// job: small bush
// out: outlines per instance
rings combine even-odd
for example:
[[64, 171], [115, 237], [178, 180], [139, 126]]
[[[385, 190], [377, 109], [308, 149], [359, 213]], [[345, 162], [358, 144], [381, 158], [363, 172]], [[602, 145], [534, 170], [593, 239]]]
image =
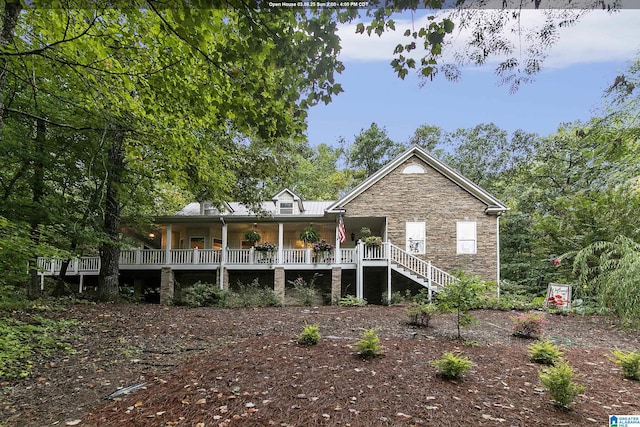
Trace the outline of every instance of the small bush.
[[318, 291], [315, 285], [315, 281], [320, 275], [316, 273], [308, 284], [301, 276], [292, 281], [288, 281], [294, 288], [296, 292], [298, 298], [301, 305], [306, 306], [311, 306], [317, 303], [318, 295]]
[[282, 302], [273, 289], [260, 286], [259, 279], [255, 278], [250, 284], [246, 285], [239, 281], [238, 282], [238, 291], [230, 294], [227, 302], [227, 306], [232, 307], [266, 307], [281, 306]]
[[359, 298], [354, 297], [356, 296], [351, 295], [347, 295], [347, 296], [340, 299], [339, 304], [340, 306], [349, 307], [360, 307], [365, 306], [367, 305], [367, 301], [363, 299]]
[[400, 291], [396, 291], [391, 294], [391, 299], [389, 300], [387, 292], [383, 292], [381, 300], [383, 305], [394, 305], [402, 303], [405, 299], [405, 297]]
[[434, 304], [426, 303], [413, 303], [406, 309], [406, 313], [409, 318], [409, 323], [415, 325], [423, 327], [428, 327], [430, 319], [437, 310], [437, 308]]
[[535, 342], [528, 347], [529, 356], [532, 361], [538, 363], [548, 365], [553, 365], [557, 363], [560, 359], [562, 355], [562, 351], [555, 345], [548, 340], [544, 340]]
[[372, 329], [367, 329], [362, 333], [360, 341], [356, 345], [359, 354], [361, 358], [368, 359], [373, 358], [382, 355], [383, 351], [383, 348], [379, 341], [379, 337], [376, 328], [370, 328]]
[[0, 367], [0, 378], [23, 378], [29, 375], [33, 364], [32, 360], [35, 355], [39, 354], [48, 356], [57, 351], [63, 351], [71, 354], [73, 350], [69, 343], [64, 341], [71, 327], [78, 325], [76, 320], [51, 320], [37, 316], [33, 318], [33, 323], [27, 323], [11, 318], [0, 318]]
[[308, 346], [315, 345], [320, 341], [321, 336], [319, 332], [319, 327], [318, 323], [313, 325], [305, 325], [302, 331], [298, 337], [298, 343], [302, 345]]
[[626, 352], [617, 349], [612, 351], [612, 361], [616, 364], [622, 367], [622, 373], [624, 378], [634, 380], [640, 380], [640, 353], [636, 352]]
[[411, 297], [411, 300], [416, 303], [421, 304], [425, 304], [430, 303], [432, 302], [430, 298], [429, 297], [429, 293], [428, 289], [424, 288], [421, 288], [417, 294]]
[[542, 331], [544, 323], [545, 323], [544, 314], [540, 313], [525, 313], [510, 317], [513, 323], [512, 328], [512, 335], [517, 337], [530, 338], [536, 337], [540, 335]]
[[182, 291], [181, 303], [188, 306], [195, 307], [225, 307], [229, 296], [229, 292], [225, 290], [220, 289], [217, 285], [209, 283], [204, 283], [199, 281]]
[[565, 362], [561, 362], [554, 366], [545, 369], [539, 372], [539, 377], [545, 387], [556, 405], [562, 408], [567, 408], [577, 395], [583, 391], [584, 387], [574, 382], [576, 376], [572, 367]]
[[439, 359], [432, 361], [432, 365], [438, 369], [441, 376], [448, 379], [455, 379], [459, 378], [470, 369], [474, 365], [471, 361], [465, 357], [457, 356], [451, 352], [445, 352], [440, 360]]

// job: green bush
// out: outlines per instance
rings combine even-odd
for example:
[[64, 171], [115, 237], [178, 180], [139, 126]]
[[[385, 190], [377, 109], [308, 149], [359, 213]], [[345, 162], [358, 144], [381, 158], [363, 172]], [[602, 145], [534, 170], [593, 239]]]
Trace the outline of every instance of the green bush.
[[539, 377], [545, 387], [556, 405], [562, 408], [567, 408], [569, 404], [573, 401], [575, 397], [583, 391], [584, 387], [574, 382], [576, 376], [572, 367], [565, 362], [561, 362], [554, 366], [545, 369], [539, 372]]
[[188, 306], [195, 307], [225, 307], [229, 296], [229, 292], [221, 289], [217, 285], [209, 283], [204, 283], [199, 281], [182, 291], [181, 303]]
[[78, 323], [74, 320], [67, 320], [55, 321], [36, 316], [30, 324], [11, 318], [0, 318], [0, 366], [0, 378], [20, 378], [28, 376], [31, 372], [33, 357], [39, 354], [49, 355], [56, 351], [72, 352], [72, 347], [64, 341], [64, 335], [70, 327]]
[[367, 305], [367, 301], [363, 299], [359, 298], [354, 297], [356, 296], [351, 295], [347, 295], [347, 296], [340, 299], [339, 304], [340, 306], [349, 307], [360, 307], [365, 306]]
[[410, 324], [416, 325], [424, 327], [428, 327], [430, 319], [437, 310], [437, 308], [434, 304], [426, 303], [413, 303], [406, 309], [406, 313], [410, 320], [409, 321]]
[[535, 342], [528, 346], [529, 358], [534, 362], [547, 365], [554, 365], [559, 361], [562, 355], [562, 350], [558, 347], [548, 340], [544, 340]]
[[356, 346], [358, 350], [358, 353], [362, 358], [367, 359], [373, 358], [382, 355], [383, 352], [383, 348], [380, 342], [376, 327], [371, 329], [367, 329], [362, 333], [361, 338], [357, 343]]
[[381, 296], [381, 300], [383, 305], [394, 305], [402, 303], [405, 299], [405, 297], [400, 291], [396, 291], [391, 294], [391, 298], [389, 301], [388, 292], [383, 292]]
[[640, 353], [636, 352], [625, 352], [621, 350], [617, 349], [612, 351], [612, 359], [614, 363], [622, 367], [622, 371], [623, 377], [628, 379], [635, 380], [640, 380]]
[[545, 321], [544, 314], [542, 313], [523, 313], [510, 317], [513, 323], [512, 328], [512, 335], [517, 337], [530, 338], [539, 336], [542, 332]]
[[459, 378], [471, 368], [474, 364], [466, 357], [457, 356], [451, 352], [444, 352], [442, 358], [432, 361], [432, 365], [438, 369], [441, 376], [448, 379], [455, 379]]
[[320, 276], [317, 272], [308, 284], [301, 276], [292, 281], [287, 281], [293, 286], [300, 301], [300, 304], [304, 306], [311, 306], [316, 304], [318, 299], [318, 290], [315, 286], [315, 280]]
[[457, 280], [446, 285], [438, 295], [436, 302], [439, 311], [446, 313], [452, 312], [456, 314], [457, 334], [457, 339], [461, 340], [461, 327], [467, 326], [474, 323], [475, 319], [469, 312], [472, 308], [476, 307], [480, 298], [480, 294], [486, 287], [485, 283], [481, 281], [476, 277], [467, 275], [462, 272], [458, 272], [457, 276]]
[[302, 345], [308, 346], [315, 345], [320, 341], [321, 336], [319, 332], [319, 327], [318, 323], [313, 325], [305, 325], [302, 331], [298, 337], [298, 343]]
[[266, 307], [281, 306], [282, 302], [273, 289], [260, 286], [259, 279], [255, 278], [250, 284], [244, 284], [239, 281], [238, 284], [238, 292], [231, 292], [227, 300], [227, 307]]
[[412, 297], [411, 298], [412, 301], [419, 304], [424, 304], [431, 303], [432, 301], [429, 297], [429, 293], [428, 289], [424, 288], [421, 288], [418, 293]]

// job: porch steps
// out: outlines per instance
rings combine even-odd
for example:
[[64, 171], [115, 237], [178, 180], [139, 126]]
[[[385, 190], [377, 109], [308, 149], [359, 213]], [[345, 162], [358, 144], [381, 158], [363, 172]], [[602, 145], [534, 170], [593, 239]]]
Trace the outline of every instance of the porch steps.
[[395, 245], [389, 243], [390, 266], [393, 270], [412, 280], [416, 283], [432, 291], [438, 292], [443, 287], [458, 280], [456, 277], [432, 265], [431, 261], [426, 261], [418, 257]]

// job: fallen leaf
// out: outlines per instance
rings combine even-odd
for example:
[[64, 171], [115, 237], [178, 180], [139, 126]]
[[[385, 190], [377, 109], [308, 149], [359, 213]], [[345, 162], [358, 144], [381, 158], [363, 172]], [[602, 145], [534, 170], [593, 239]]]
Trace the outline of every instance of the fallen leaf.
[[77, 420], [71, 420], [66, 422], [65, 425], [69, 426], [73, 426], [77, 425], [81, 423], [81, 420], [79, 419], [75, 419]]
[[200, 399], [195, 403], [198, 404], [204, 404], [208, 401], [207, 400], [206, 398], [202, 398]]

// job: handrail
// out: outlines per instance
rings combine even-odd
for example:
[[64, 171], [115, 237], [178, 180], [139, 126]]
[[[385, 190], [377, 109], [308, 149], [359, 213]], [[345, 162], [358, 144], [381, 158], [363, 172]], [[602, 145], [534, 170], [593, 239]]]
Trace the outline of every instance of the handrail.
[[390, 261], [409, 271], [419, 277], [428, 282], [428, 287], [433, 284], [437, 287], [443, 287], [458, 280], [456, 277], [432, 265], [431, 261], [426, 261], [408, 252], [389, 242], [385, 243], [389, 245]]

